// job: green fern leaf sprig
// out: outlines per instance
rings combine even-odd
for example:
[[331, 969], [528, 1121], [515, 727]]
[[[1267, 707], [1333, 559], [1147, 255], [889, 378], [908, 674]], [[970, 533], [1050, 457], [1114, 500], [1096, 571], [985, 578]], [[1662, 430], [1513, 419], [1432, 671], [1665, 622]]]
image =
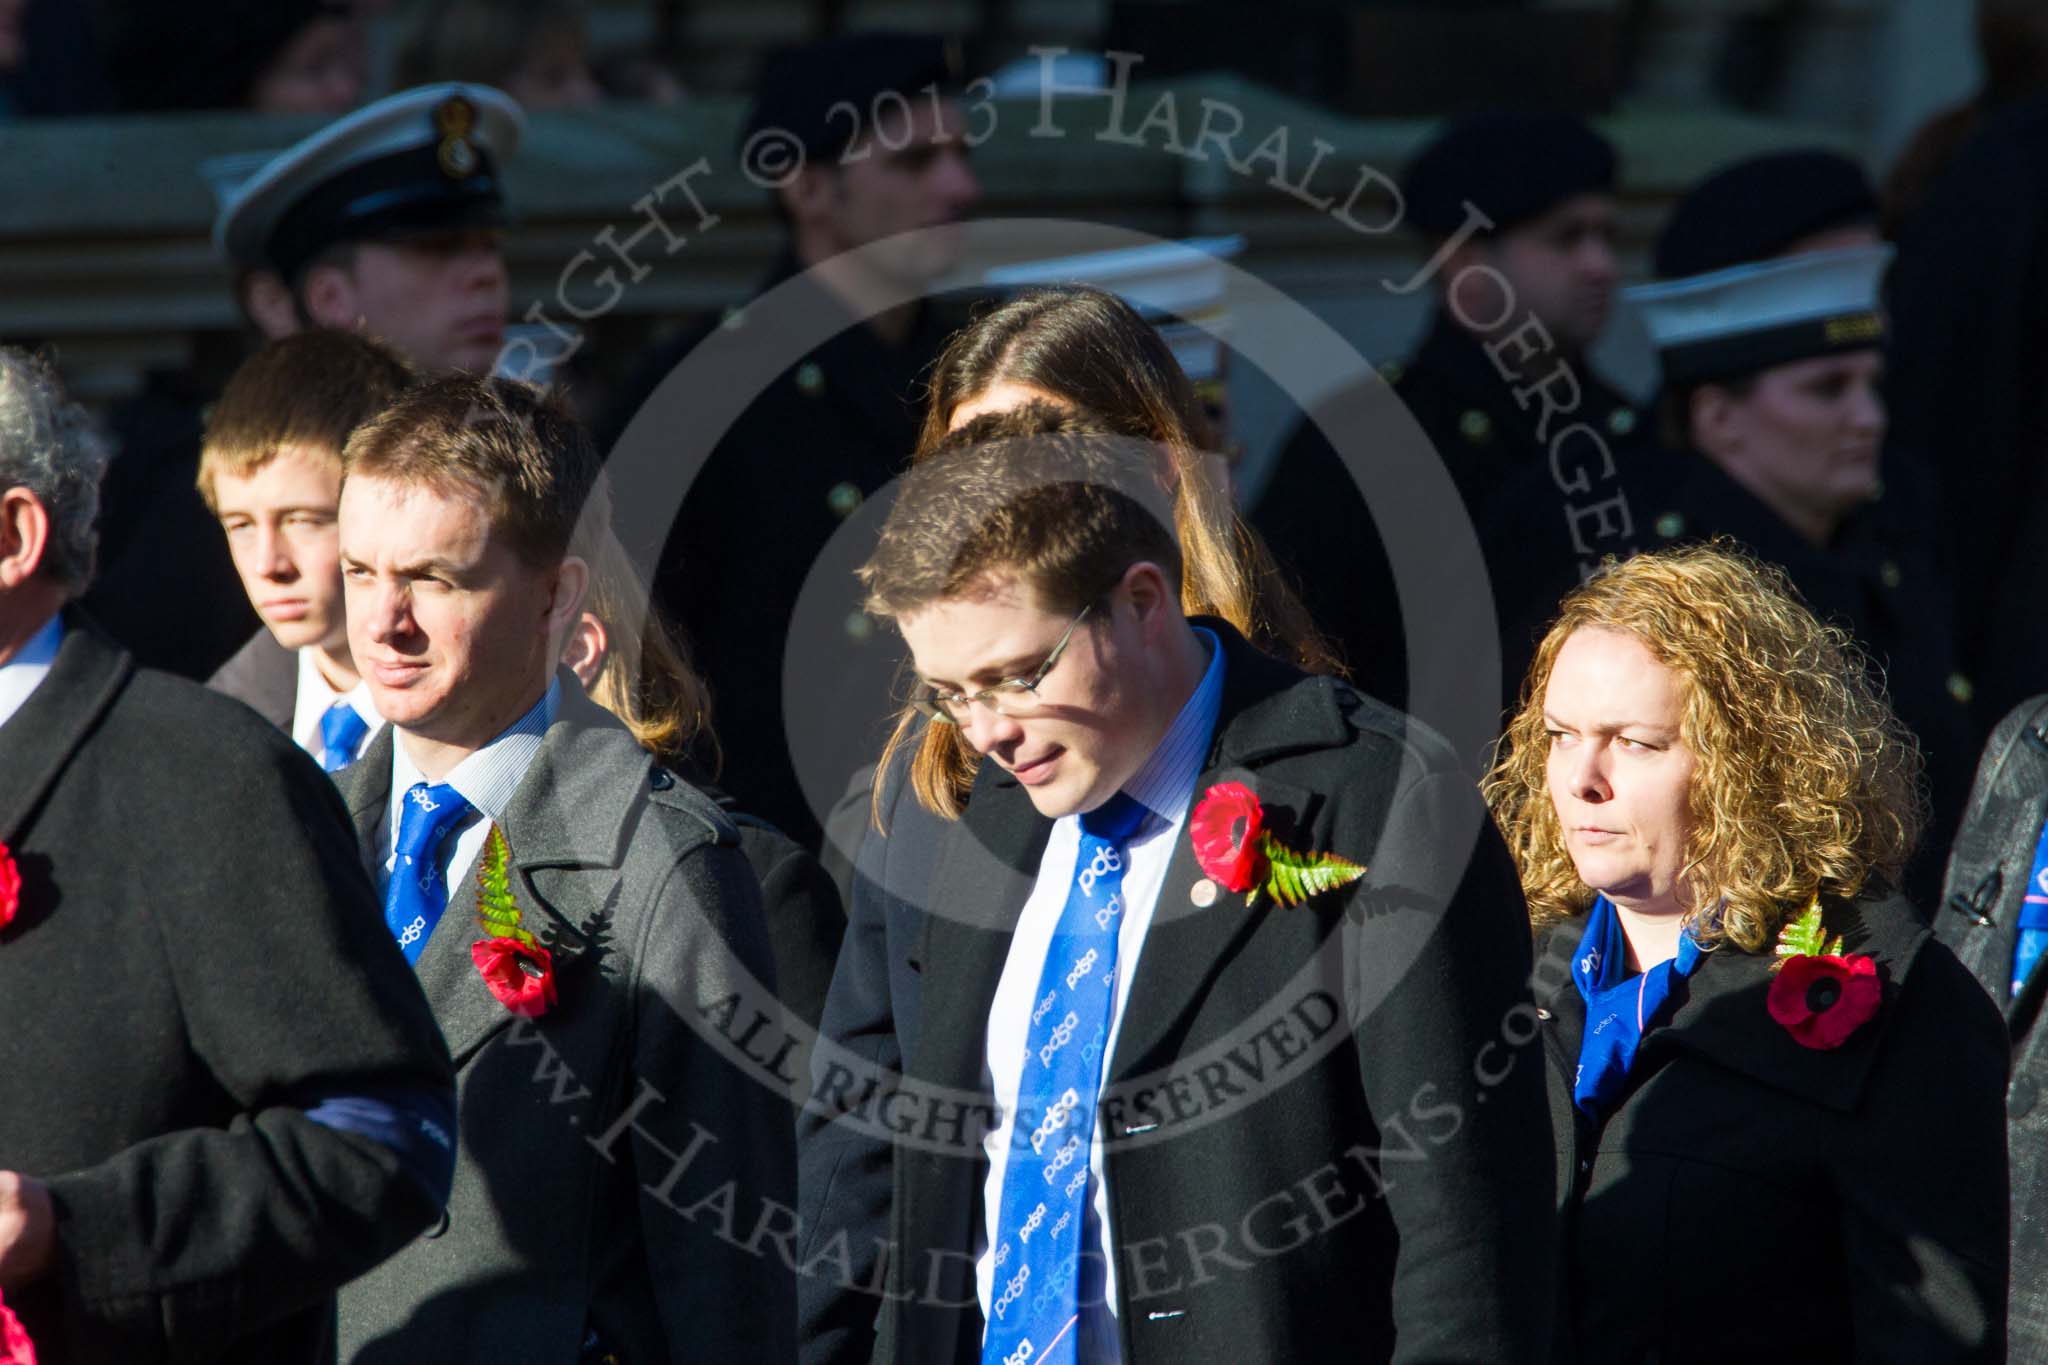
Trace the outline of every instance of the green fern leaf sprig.
[[522, 918], [510, 888], [509, 865], [509, 848], [500, 828], [494, 824], [490, 831], [480, 865], [477, 915], [483, 930], [492, 937], [510, 938], [530, 947], [537, 945], [535, 937], [522, 927]]

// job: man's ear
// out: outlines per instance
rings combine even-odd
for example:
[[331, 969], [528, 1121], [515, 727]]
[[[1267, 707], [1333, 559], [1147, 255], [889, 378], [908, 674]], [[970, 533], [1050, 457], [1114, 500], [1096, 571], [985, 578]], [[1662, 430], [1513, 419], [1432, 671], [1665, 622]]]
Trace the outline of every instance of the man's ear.
[[551, 638], [567, 639], [568, 633], [576, 623], [590, 585], [590, 571], [587, 562], [579, 556], [569, 555], [562, 560], [555, 573], [552, 595], [545, 622]]
[[1699, 385], [1688, 395], [1687, 431], [1694, 449], [1710, 458], [1719, 459], [1737, 451], [1743, 443], [1735, 396], [1725, 387], [1712, 383]]
[[1456, 319], [1470, 319], [1481, 325], [1517, 307], [1512, 287], [1498, 269], [1495, 247], [1490, 239], [1476, 238], [1463, 242], [1446, 256], [1438, 277], [1444, 282], [1446, 301]]
[[0, 491], [0, 592], [15, 589], [36, 576], [46, 555], [51, 529], [50, 515], [39, 499], [25, 487], [17, 486]]
[[1160, 624], [1180, 619], [1182, 615], [1178, 595], [1172, 592], [1160, 567], [1151, 561], [1140, 561], [1127, 569], [1119, 585], [1125, 592], [1141, 625], [1149, 631]]
[[241, 282], [239, 296], [245, 313], [267, 340], [277, 340], [297, 333], [302, 326], [297, 304], [282, 278], [273, 271], [260, 269], [249, 272]]
[[789, 183], [780, 187], [777, 193], [793, 224], [804, 229], [830, 215], [835, 206], [840, 191], [837, 168], [806, 165]]
[[602, 620], [594, 612], [583, 610], [570, 630], [561, 660], [578, 678], [587, 692], [594, 686], [609, 654], [608, 632]]
[[317, 326], [346, 329], [357, 326], [363, 316], [353, 277], [347, 269], [337, 264], [323, 263], [309, 268], [299, 289], [305, 317]]

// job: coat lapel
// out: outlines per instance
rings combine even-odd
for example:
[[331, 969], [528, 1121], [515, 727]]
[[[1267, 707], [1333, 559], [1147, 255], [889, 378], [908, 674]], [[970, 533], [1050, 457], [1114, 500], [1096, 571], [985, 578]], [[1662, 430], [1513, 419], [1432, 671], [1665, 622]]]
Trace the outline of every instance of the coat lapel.
[[[644, 786], [621, 781], [623, 762], [652, 770], [628, 734], [570, 683], [564, 683], [559, 714], [498, 823], [510, 851], [512, 891], [525, 927], [549, 948], [560, 992], [573, 977], [602, 966], [592, 947], [602, 940], [602, 917], [609, 912], [630, 831], [645, 799]], [[515, 1017], [486, 988], [469, 949], [486, 938], [476, 917], [481, 856], [461, 878], [416, 965], [416, 974], [458, 1067]], [[385, 725], [360, 760], [345, 771], [344, 793], [367, 861], [376, 864], [381, 822], [387, 821], [394, 729]]]
[[[1172, 851], [1133, 979], [1106, 1079], [1118, 1082], [1154, 1069], [1174, 1056], [1188, 1021], [1213, 982], [1216, 966], [1234, 955], [1274, 906], [1265, 900], [1248, 909], [1245, 895], [1216, 888], [1216, 898], [1205, 907], [1196, 902], [1195, 886], [1205, 880], [1184, 824]], [[1260, 775], [1261, 767], [1280, 754], [1342, 745], [1350, 733], [1333, 684], [1301, 686], [1303, 676], [1255, 651], [1223, 622], [1205, 619], [1199, 623], [1217, 633], [1225, 651], [1224, 696], [1207, 764], [1195, 784], [1192, 800], [1197, 804], [1211, 786], [1224, 781], [1242, 781], [1258, 795], [1274, 834], [1299, 849], [1317, 848], [1314, 831], [1322, 811], [1320, 795]]]
[[1896, 897], [1884, 902], [1834, 903], [1826, 908], [1827, 929], [1844, 937], [1844, 953], [1875, 957], [1883, 983], [1883, 1001], [1876, 1015], [1833, 1051], [1807, 1048], [1772, 1018], [1766, 1005], [1776, 959], [1773, 953], [1747, 954], [1726, 945], [1704, 955], [1668, 1025], [1652, 1031], [1643, 1041], [1636, 1071], [1648, 1076], [1660, 1052], [1673, 1049], [1695, 1053], [1765, 1084], [1848, 1113], [1855, 1108], [1906, 979], [1930, 933], [1910, 904]]
[[79, 745], [120, 693], [135, 669], [132, 657], [104, 637], [75, 609], [64, 612], [64, 635], [49, 674], [12, 718], [0, 727], [0, 821], [0, 844], [12, 845]]

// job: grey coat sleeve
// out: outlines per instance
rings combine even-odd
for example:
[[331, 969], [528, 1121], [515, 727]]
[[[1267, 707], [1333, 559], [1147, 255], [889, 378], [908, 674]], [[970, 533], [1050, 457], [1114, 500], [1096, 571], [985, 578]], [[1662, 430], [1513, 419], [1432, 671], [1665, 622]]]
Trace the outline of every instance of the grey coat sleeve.
[[795, 1152], [789, 1101], [775, 1079], [771, 1035], [747, 1029], [756, 1013], [774, 1020], [774, 973], [755, 878], [735, 846], [708, 843], [683, 854], [661, 887], [645, 941], [632, 947], [637, 968], [628, 1110], [604, 1138], [630, 1149], [651, 1281], [673, 1360], [784, 1362], [795, 1358]]

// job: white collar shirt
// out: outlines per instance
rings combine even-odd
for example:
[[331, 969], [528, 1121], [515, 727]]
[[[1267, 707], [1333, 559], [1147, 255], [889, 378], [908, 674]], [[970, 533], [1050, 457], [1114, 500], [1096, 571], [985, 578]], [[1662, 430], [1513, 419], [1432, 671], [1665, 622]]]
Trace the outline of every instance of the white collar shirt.
[[61, 645], [64, 631], [61, 612], [42, 625], [5, 664], [0, 664], [0, 726], [15, 715], [49, 674]]
[[[456, 888], [481, 852], [492, 824], [502, 820], [512, 797], [538, 753], [560, 706], [560, 683], [552, 679], [542, 698], [499, 736], [461, 761], [442, 781], [463, 797], [472, 808], [455, 824], [453, 835], [442, 839], [438, 852], [444, 887]], [[387, 802], [387, 819], [381, 824], [378, 855], [380, 897], [387, 887], [394, 863], [398, 830], [406, 793], [413, 785], [427, 781], [407, 753], [402, 732], [394, 735], [391, 784]]]
[[320, 722], [337, 701], [346, 701], [368, 727], [349, 759], [352, 763], [367, 747], [385, 722], [372, 703], [367, 683], [360, 682], [346, 693], [338, 692], [328, 684], [315, 663], [312, 647], [296, 650], [297, 684], [291, 736], [300, 747], [316, 759], [324, 759], [325, 745]]
[[[985, 1135], [984, 1225], [977, 1231], [977, 1284], [984, 1320], [989, 1321], [1002, 1185], [1011, 1144], [1032, 1007], [1047, 954], [1072, 886], [1081, 837], [1079, 816], [1067, 816], [1053, 823], [1033, 888], [1021, 912], [991, 1006], [985, 1048], [985, 1077], [999, 1114], [996, 1126]], [[1194, 627], [1210, 652], [1204, 676], [1147, 762], [1121, 790], [1150, 812], [1128, 846], [1128, 865], [1123, 884], [1124, 916], [1118, 932], [1117, 976], [1102, 1068], [1106, 1084], [1130, 991], [1166, 872], [1182, 831], [1213, 738], [1222, 703], [1225, 658], [1215, 633]], [[1078, 1359], [1086, 1365], [1117, 1365], [1121, 1358], [1117, 1319], [1116, 1270], [1104, 1175], [1102, 1136], [1098, 1126], [1090, 1151], [1089, 1204], [1081, 1244], [1098, 1255], [1084, 1257], [1079, 1291]]]

